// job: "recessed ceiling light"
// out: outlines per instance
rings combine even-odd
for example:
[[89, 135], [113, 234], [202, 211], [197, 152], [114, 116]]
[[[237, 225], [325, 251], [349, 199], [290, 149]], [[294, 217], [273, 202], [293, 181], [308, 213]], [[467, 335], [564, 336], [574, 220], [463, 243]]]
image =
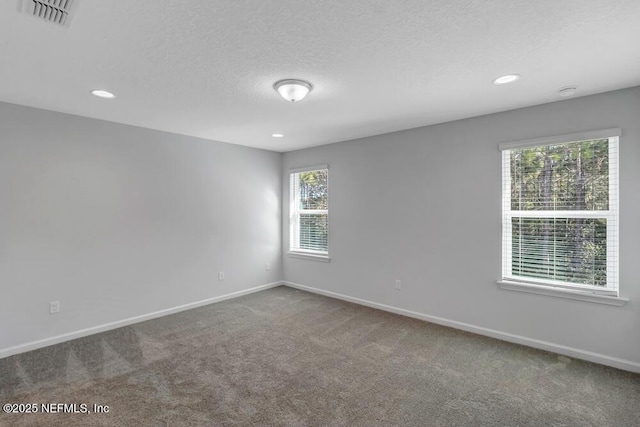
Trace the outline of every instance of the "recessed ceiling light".
[[561, 88], [558, 93], [562, 97], [568, 97], [572, 96], [576, 93], [577, 87], [573, 86], [569, 86], [567, 87]]
[[279, 133], [276, 133], [272, 134], [272, 137], [276, 138], [280, 138], [284, 137], [284, 135]]
[[313, 88], [312, 84], [306, 81], [297, 79], [283, 79], [285, 80], [280, 80], [274, 83], [273, 87], [284, 99], [293, 103], [304, 99]]
[[517, 74], [510, 74], [508, 75], [504, 75], [495, 79], [493, 82], [496, 85], [500, 85], [510, 83], [515, 81], [519, 79], [521, 75]]
[[91, 94], [97, 97], [109, 99], [111, 99], [115, 98], [115, 95], [113, 93], [103, 90], [93, 90], [92, 89]]

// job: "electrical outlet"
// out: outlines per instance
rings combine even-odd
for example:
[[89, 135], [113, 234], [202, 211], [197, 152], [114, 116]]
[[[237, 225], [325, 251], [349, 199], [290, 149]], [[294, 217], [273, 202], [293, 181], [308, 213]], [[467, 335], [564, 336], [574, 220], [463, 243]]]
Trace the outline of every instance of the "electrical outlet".
[[265, 268], [266, 271], [270, 271], [271, 269], [270, 263], [266, 263]]
[[400, 290], [401, 288], [401, 281], [399, 280], [395, 280], [395, 288], [396, 290]]
[[50, 314], [55, 314], [60, 312], [60, 302], [58, 301], [51, 301], [49, 304], [49, 310]]
[[218, 280], [220, 281], [224, 280], [224, 272], [219, 272], [218, 275]]

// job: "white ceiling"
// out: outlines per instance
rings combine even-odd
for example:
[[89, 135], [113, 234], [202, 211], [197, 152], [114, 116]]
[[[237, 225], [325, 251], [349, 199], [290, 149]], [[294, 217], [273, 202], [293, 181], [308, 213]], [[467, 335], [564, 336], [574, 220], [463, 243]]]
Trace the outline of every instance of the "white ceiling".
[[[198, 137], [278, 151], [287, 151], [560, 100], [558, 89], [576, 84], [580, 96], [640, 85], [640, 0], [277, 0], [78, 0], [74, 17], [68, 29], [54, 26], [19, 12], [22, 0], [0, 1], [0, 101], [19, 104]], [[290, 77], [310, 80], [316, 87], [305, 100], [292, 105], [281, 99], [271, 86], [277, 80]], [[509, 72], [523, 75], [517, 83], [494, 86], [491, 80]], [[113, 100], [101, 100], [88, 94], [94, 88], [110, 90], [118, 96]], [[272, 138], [271, 133], [283, 133], [285, 138]]]

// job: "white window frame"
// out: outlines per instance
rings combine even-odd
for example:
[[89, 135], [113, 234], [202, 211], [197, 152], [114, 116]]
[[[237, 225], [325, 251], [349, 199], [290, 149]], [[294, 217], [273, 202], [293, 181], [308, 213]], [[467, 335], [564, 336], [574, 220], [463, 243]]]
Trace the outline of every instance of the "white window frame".
[[299, 193], [300, 195], [299, 181], [294, 178], [295, 174], [299, 176], [300, 173], [321, 170], [327, 170], [327, 192], [329, 196], [329, 166], [325, 164], [291, 169], [289, 171], [289, 184], [290, 188], [289, 207], [289, 256], [293, 257], [327, 262], [330, 261], [329, 252], [329, 233], [327, 236], [327, 251], [322, 251], [300, 248], [300, 213], [319, 214], [327, 214], [327, 227], [329, 220], [329, 206], [325, 209], [317, 210], [299, 209]]
[[[551, 137], [505, 143], [498, 146], [502, 154], [502, 277], [497, 281], [501, 288], [521, 291], [616, 305], [622, 305], [627, 299], [619, 297], [619, 171], [618, 145], [621, 132], [619, 128], [608, 129]], [[605, 211], [519, 211], [511, 209], [511, 187], [510, 150], [591, 140], [596, 139], [609, 139], [609, 209]], [[517, 217], [532, 218], [600, 218], [607, 220], [607, 283], [606, 287], [592, 285], [574, 284], [567, 282], [518, 276], [512, 275], [512, 219]]]

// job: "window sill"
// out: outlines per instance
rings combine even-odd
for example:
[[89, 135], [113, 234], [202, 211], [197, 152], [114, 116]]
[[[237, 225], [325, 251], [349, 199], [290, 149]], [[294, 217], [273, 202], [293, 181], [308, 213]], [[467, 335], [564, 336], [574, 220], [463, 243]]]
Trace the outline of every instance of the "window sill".
[[548, 286], [500, 280], [497, 280], [498, 285], [501, 289], [549, 296], [590, 302], [618, 306], [624, 306], [629, 300], [628, 298], [600, 295], [585, 291], [569, 289], [565, 289]]
[[310, 260], [324, 262], [330, 262], [331, 258], [327, 255], [323, 255], [307, 253], [303, 252], [288, 252], [288, 255], [293, 258], [297, 258]]

